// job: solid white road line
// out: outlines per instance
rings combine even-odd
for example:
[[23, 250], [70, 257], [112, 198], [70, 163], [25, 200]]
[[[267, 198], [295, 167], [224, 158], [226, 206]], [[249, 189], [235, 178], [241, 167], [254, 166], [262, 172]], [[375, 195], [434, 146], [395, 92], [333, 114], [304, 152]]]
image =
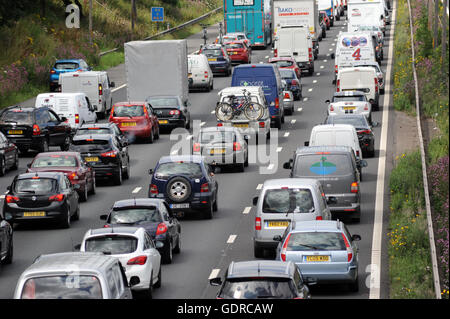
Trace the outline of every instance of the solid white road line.
[[213, 269], [211, 272], [209, 278], [208, 276], [208, 280], [213, 279], [211, 278], [216, 278], [218, 275], [220, 271], [220, 269]]
[[249, 213], [251, 209], [251, 207], [245, 207], [244, 212], [243, 210], [243, 214], [249, 214]]
[[234, 243], [235, 239], [236, 239], [237, 235], [230, 235], [227, 241], [228, 244]]
[[290, 134], [290, 132], [285, 132], [284, 137], [288, 137]]
[[111, 90], [112, 94], [113, 93], [127, 86], [126, 82], [125, 84], [122, 85], [118, 87]]
[[137, 187], [131, 192], [134, 194], [138, 193], [142, 188], [143, 187]]

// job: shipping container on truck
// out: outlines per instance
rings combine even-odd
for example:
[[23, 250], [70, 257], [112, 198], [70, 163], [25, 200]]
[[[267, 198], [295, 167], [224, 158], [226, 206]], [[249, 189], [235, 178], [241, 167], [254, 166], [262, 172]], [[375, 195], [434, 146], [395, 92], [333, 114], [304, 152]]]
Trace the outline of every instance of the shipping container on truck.
[[250, 40], [251, 46], [257, 47], [259, 46], [264, 48], [272, 42], [272, 34], [270, 16], [268, 13], [268, 9], [270, 6], [270, 0], [224, 0], [224, 33], [245, 32], [246, 36]]

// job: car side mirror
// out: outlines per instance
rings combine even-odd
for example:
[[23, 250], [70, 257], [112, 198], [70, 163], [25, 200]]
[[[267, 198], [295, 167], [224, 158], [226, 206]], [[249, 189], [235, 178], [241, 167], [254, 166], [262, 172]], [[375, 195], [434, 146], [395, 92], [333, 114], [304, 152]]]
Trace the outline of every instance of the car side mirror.
[[6, 190], [7, 188], [7, 191], [11, 191], [11, 186], [7, 186]]
[[331, 55], [330, 55], [332, 59], [335, 59], [335, 53], [331, 53]]
[[355, 235], [352, 235], [351, 239], [353, 240], [351, 241], [360, 241], [361, 240], [361, 236], [357, 234], [353, 234]]
[[94, 105], [93, 108], [94, 111], [97, 111], [98, 109], [97, 105]]
[[371, 99], [368, 101], [372, 104], [374, 104], [375, 101], [372, 99]]
[[367, 161], [363, 160], [361, 160], [360, 163], [361, 167], [367, 167], [368, 165]]
[[252, 200], [254, 206], [256, 206], [258, 202], [259, 197], [257, 196], [253, 198], [253, 202]]
[[288, 161], [290, 162], [286, 162], [283, 164], [283, 168], [286, 169], [291, 169], [292, 167], [292, 160]]
[[330, 100], [326, 100], [325, 103], [328, 104], [330, 103]]
[[109, 85], [109, 86], [114, 88], [115, 86], [115, 82], [111, 82]]
[[73, 247], [75, 251], [76, 250], [79, 251], [81, 247], [81, 244], [78, 244]]
[[210, 285], [213, 286], [218, 286], [222, 285], [222, 279], [219, 277], [215, 277], [217, 278], [213, 278], [208, 281], [210, 281]]
[[107, 216], [109, 215], [104, 214], [106, 215], [100, 215], [100, 220], [107, 220]]
[[304, 144], [304, 146], [309, 146], [309, 141], [305, 141]]
[[62, 117], [60, 118], [61, 122], [66, 122], [67, 120], [67, 118], [66, 117]]
[[281, 235], [277, 235], [273, 237], [273, 240], [276, 241], [281, 242], [282, 240], [282, 239]]
[[149, 175], [153, 175], [154, 173], [153, 169], [149, 169], [148, 172]]
[[156, 241], [155, 243], [155, 247], [158, 249], [162, 248], [164, 247], [164, 243], [160, 241]]
[[337, 204], [337, 198], [332, 196], [331, 196], [327, 198], [327, 204]]

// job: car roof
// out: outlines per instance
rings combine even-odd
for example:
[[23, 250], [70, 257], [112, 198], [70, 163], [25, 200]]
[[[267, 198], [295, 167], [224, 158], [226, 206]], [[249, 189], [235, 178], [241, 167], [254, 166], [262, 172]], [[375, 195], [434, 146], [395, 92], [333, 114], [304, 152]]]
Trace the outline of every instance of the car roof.
[[353, 151], [351, 147], [350, 146], [346, 146], [336, 145], [337, 146], [329, 145], [324, 145], [320, 146], [308, 146], [298, 147], [295, 153], [298, 154], [314, 154], [320, 152], [341, 153], [352, 153]]
[[64, 173], [60, 172], [51, 172], [39, 171], [41, 172], [36, 172], [19, 174], [17, 177], [17, 179], [30, 179], [34, 177], [45, 178], [57, 179], [61, 177], [59, 176], [64, 176]]
[[46, 152], [38, 153], [35, 157], [35, 158], [40, 157], [58, 156], [72, 156], [76, 157], [80, 155], [80, 153], [79, 152], [67, 151], [58, 151], [60, 152], [54, 151], [56, 152]]
[[[94, 134], [96, 135], [92, 135], [92, 138], [96, 140], [111, 140], [112, 138], [112, 134]], [[86, 134], [76, 135], [73, 138], [73, 140], [85, 140], [87, 136], [91, 136], [91, 134], [87, 133]]]
[[354, 130], [354, 126], [349, 124], [322, 124], [314, 126], [312, 130], [315, 131], [335, 130], [338, 129], [350, 130], [352, 131]]
[[361, 91], [355, 90], [353, 91], [348, 91], [338, 92], [334, 92], [333, 96], [339, 96], [337, 97], [344, 96], [360, 96], [365, 95], [365, 93]]
[[360, 71], [364, 71], [375, 72], [375, 70], [371, 67], [360, 67], [354, 66], [356, 67], [352, 67], [344, 68], [340, 69], [339, 72], [345, 72], [345, 73], [349, 72]]
[[260, 68], [274, 68], [276, 67], [272, 64], [268, 63], [261, 63], [257, 64], [241, 64], [236, 66], [235, 69], [243, 69]]
[[[26, 112], [32, 112], [36, 110], [36, 108], [32, 106], [27, 106], [13, 105], [15, 106], [10, 106], [1, 111], [3, 114], [3, 111], [17, 109], [19, 109]], [[46, 107], [42, 107], [39, 109], [48, 108]]]
[[106, 122], [102, 123], [85, 123], [81, 125], [81, 128], [97, 127], [102, 128], [109, 128], [115, 125], [115, 123], [111, 122]]
[[169, 156], [164, 156], [160, 158], [159, 162], [160, 164], [165, 163], [169, 163], [181, 161], [184, 162], [188, 162], [199, 163], [199, 164], [203, 162], [203, 156], [199, 155], [171, 155]]
[[340, 231], [342, 222], [338, 220], [313, 220], [309, 221], [295, 222], [292, 225], [291, 231], [315, 231], [313, 232], [320, 231]]
[[114, 227], [108, 227], [95, 229], [91, 229], [87, 231], [86, 236], [90, 236], [107, 235], [111, 234], [132, 235], [137, 235], [140, 229], [144, 229], [142, 227], [128, 226], [116, 226]]
[[257, 95], [261, 93], [263, 93], [263, 91], [262, 87], [258, 86], [236, 86], [234, 87], [229, 87], [225, 88], [220, 91], [219, 91], [218, 95], [225, 95], [242, 93], [242, 90], [245, 89], [252, 94]]
[[279, 60], [288, 61], [294, 61], [296, 60], [292, 57], [274, 57], [269, 59], [269, 63], [273, 62], [274, 61], [281, 61]]
[[42, 93], [37, 95], [37, 97], [64, 97], [81, 96], [85, 96], [86, 94], [82, 92], [75, 92], [71, 93], [65, 92], [54, 92], [50, 93]]
[[295, 268], [291, 266], [293, 266], [292, 262], [286, 262], [271, 260], [256, 260], [252, 261], [231, 262], [228, 268], [227, 275], [227, 279], [239, 278], [252, 277], [267, 277], [288, 278], [292, 278]]
[[306, 187], [315, 186], [319, 184], [320, 183], [319, 181], [315, 179], [305, 178], [282, 178], [280, 179], [274, 179], [266, 180], [263, 185], [263, 189], [266, 188], [270, 188], [270, 189], [274, 188], [287, 187]]
[[165, 201], [163, 199], [149, 198], [136, 198], [134, 199], [128, 199], [116, 201], [113, 205], [113, 208], [118, 208], [134, 206], [159, 206], [161, 202]]

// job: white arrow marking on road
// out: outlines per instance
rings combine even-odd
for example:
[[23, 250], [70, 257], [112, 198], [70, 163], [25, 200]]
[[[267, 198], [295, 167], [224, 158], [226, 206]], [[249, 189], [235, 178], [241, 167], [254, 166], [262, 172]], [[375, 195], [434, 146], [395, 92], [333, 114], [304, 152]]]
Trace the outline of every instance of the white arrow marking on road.
[[143, 187], [137, 187], [131, 192], [134, 194], [138, 193], [142, 188]]
[[238, 235], [230, 235], [227, 241], [228, 244], [230, 244], [234, 242], [237, 236]]
[[208, 276], [208, 280], [213, 279], [211, 278], [216, 278], [218, 275], [220, 271], [220, 269], [213, 269], [209, 277]]
[[245, 207], [244, 212], [243, 210], [243, 214], [249, 214], [249, 213], [251, 209], [251, 207]]

